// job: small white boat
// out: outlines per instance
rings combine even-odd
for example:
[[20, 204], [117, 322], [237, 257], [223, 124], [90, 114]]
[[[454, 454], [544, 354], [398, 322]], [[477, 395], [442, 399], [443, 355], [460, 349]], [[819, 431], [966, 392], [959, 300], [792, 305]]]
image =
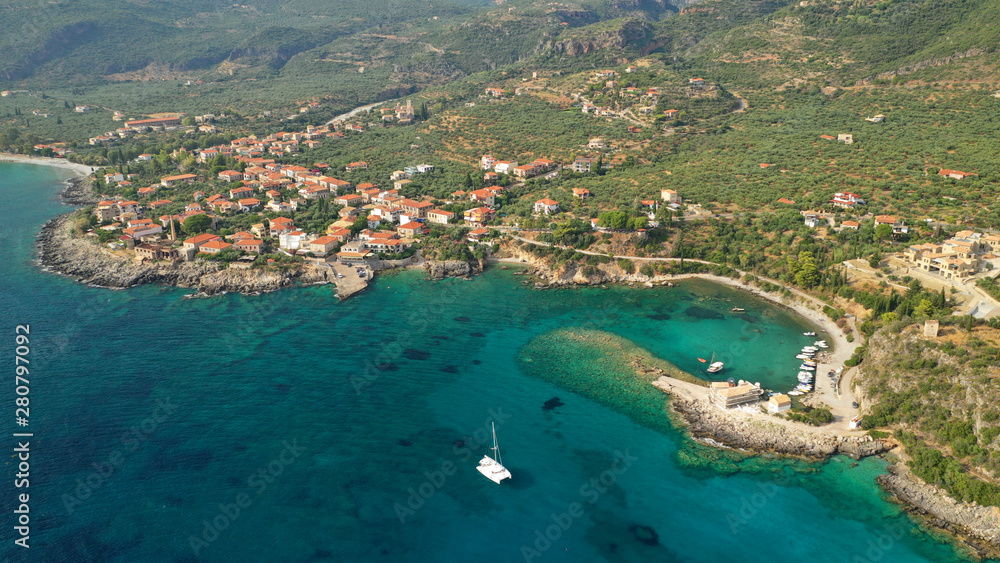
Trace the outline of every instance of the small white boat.
[[813, 379], [811, 378], [812, 377], [799, 375], [798, 379], [800, 383], [808, 383]]
[[812, 358], [814, 356], [810, 354], [798, 354], [800, 355], [796, 355], [796, 359], [804, 360], [808, 360]]
[[798, 374], [799, 377], [806, 376], [812, 378], [814, 374], [810, 372], [806, 371], [800, 371]]
[[816, 336], [816, 334], [817, 333], [809, 331], [811, 332], [804, 332], [803, 335], [806, 336]]
[[793, 391], [790, 391], [786, 394], [793, 396], [798, 396], [804, 394], [800, 391], [796, 390], [791, 390]]
[[724, 367], [724, 363], [720, 361], [716, 362], [710, 363], [710, 366], [705, 370], [709, 373], [717, 373], [721, 371]]
[[494, 446], [490, 448], [494, 453], [494, 457], [490, 457], [487, 453], [479, 463], [477, 470], [492, 481], [498, 484], [503, 480], [512, 478], [511, 473], [502, 465], [495, 431], [495, 423], [492, 425]]
[[798, 369], [801, 370], [809, 371], [813, 371], [816, 369], [815, 366], [810, 366], [805, 364], [801, 364]]

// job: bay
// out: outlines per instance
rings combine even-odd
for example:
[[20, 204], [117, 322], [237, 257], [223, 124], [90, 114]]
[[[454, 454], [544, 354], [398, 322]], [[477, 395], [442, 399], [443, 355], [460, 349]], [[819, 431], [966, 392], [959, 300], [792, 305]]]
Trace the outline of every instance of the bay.
[[[812, 463], [722, 451], [695, 443], [668, 424], [644, 424], [638, 410], [663, 409], [668, 398], [654, 387], [598, 403], [525, 372], [522, 352], [551, 331], [577, 326], [615, 333], [693, 373], [712, 353], [727, 363], [726, 375], [777, 387], [794, 382], [794, 355], [808, 326], [784, 311], [735, 290], [699, 281], [645, 291], [621, 287], [539, 291], [523, 286], [515, 271], [494, 268], [473, 280], [426, 281], [419, 271], [380, 276], [369, 291], [340, 304], [327, 285], [292, 289], [264, 295], [185, 300], [181, 289], [147, 286], [118, 291], [87, 287], [34, 265], [33, 238], [44, 221], [67, 210], [55, 197], [67, 172], [41, 166], [0, 163], [0, 193], [9, 209], [0, 219], [1, 315], [8, 336], [17, 324], [31, 325], [32, 555], [55, 561], [713, 561], [737, 558], [746, 561], [963, 561], [951, 544], [924, 530], [883, 496], [874, 480], [885, 464], [877, 459]], [[475, 471], [490, 423], [494, 423], [512, 480], [497, 487]], [[572, 369], [559, 351], [531, 360], [539, 365]], [[8, 515], [14, 498], [12, 457], [1, 502]], [[563, 405], [547, 410], [542, 405], [556, 396]], [[726, 314], [733, 305], [748, 309], [745, 315]]]

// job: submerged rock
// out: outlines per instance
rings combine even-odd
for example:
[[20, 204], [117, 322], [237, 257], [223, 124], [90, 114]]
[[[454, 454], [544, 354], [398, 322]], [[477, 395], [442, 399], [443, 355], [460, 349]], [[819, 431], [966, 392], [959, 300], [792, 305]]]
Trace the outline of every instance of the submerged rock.
[[413, 348], [409, 348], [404, 350], [403, 354], [406, 358], [414, 360], [424, 360], [430, 358], [430, 353], [425, 351]]
[[553, 397], [545, 402], [542, 407], [542, 411], [550, 411], [556, 408], [564, 405], [564, 404], [559, 397]]
[[659, 545], [658, 535], [652, 527], [635, 524], [630, 526], [629, 530], [638, 541], [647, 545], [652, 546]]

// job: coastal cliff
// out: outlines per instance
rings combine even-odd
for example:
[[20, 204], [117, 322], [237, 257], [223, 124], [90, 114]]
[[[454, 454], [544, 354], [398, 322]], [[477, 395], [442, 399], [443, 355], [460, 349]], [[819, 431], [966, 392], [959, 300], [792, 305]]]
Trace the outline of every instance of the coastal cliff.
[[186, 288], [195, 288], [208, 295], [224, 292], [254, 294], [272, 291], [293, 285], [334, 281], [332, 273], [322, 269], [303, 267], [293, 270], [273, 270], [220, 268], [219, 263], [205, 262], [141, 263], [129, 258], [116, 255], [83, 238], [75, 237], [70, 233], [72, 213], [53, 219], [46, 223], [37, 239], [40, 262], [45, 269], [73, 277], [84, 283], [107, 288], [125, 288], [148, 283], [170, 285]]

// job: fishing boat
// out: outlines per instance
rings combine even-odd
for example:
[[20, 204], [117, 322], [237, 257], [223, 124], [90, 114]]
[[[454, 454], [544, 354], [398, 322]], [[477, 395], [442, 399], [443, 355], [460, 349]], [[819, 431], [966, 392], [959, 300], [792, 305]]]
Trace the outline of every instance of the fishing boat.
[[794, 390], [789, 392], [786, 394], [793, 396], [798, 396], [803, 394], [802, 392], [797, 390]]
[[713, 363], [705, 370], [709, 373], [717, 373], [724, 368], [724, 362], [718, 361]]
[[815, 366], [811, 366], [806, 364], [801, 364], [798, 369], [800, 370], [807, 371], [813, 371], [817, 368]]
[[818, 352], [818, 348], [813, 346], [806, 346], [802, 348], [802, 352], [807, 353], [814, 353]]
[[493, 452], [493, 458], [488, 454], [480, 461], [477, 470], [492, 481], [498, 484], [503, 480], [512, 478], [511, 474], [502, 464], [495, 429], [495, 422], [492, 426], [493, 439], [494, 445], [490, 448]]
[[796, 356], [795, 355], [796, 359], [805, 360], [812, 359], [813, 355], [803, 353]]
[[812, 379], [813, 378], [808, 375], [804, 375], [806, 376], [800, 374], [798, 377], [799, 382], [802, 383], [809, 383]]
[[743, 308], [738, 307], [734, 307], [730, 310], [733, 312], [740, 313], [745, 312], [745, 309]]
[[809, 331], [811, 332], [804, 332], [803, 335], [806, 336], [816, 336], [816, 334], [817, 333]]

